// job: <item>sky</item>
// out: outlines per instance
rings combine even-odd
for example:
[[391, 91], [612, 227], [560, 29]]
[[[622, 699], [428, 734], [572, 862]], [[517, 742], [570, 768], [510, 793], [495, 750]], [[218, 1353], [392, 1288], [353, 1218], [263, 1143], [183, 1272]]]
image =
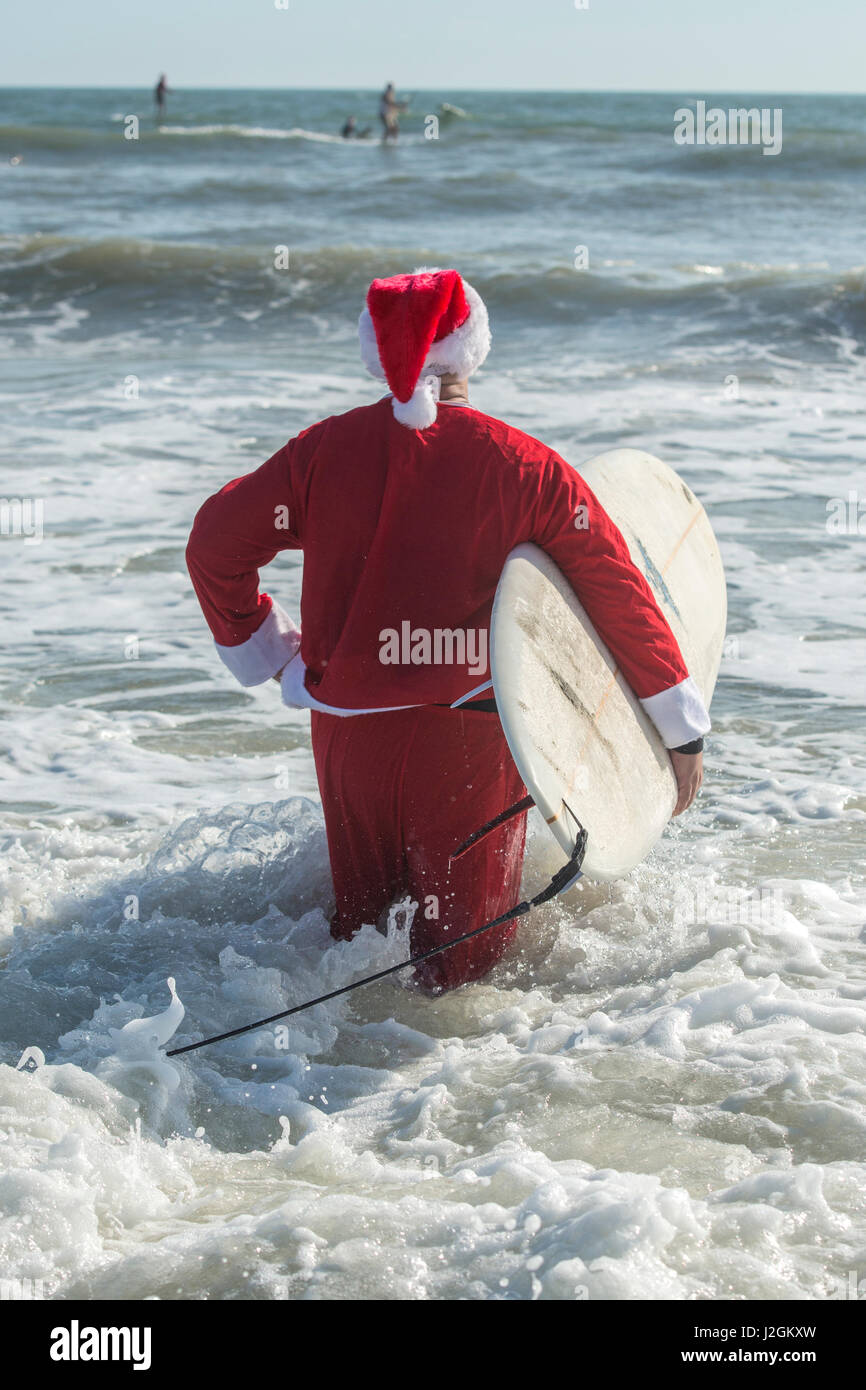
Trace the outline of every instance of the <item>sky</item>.
[[162, 70], [175, 87], [272, 87], [377, 88], [392, 78], [402, 90], [458, 91], [464, 89], [647, 90], [689, 92], [860, 92], [866, 91], [866, 2], [859, 0], [723, 0], [448, 0], [144, 0], [32, 0], [7, 7], [0, 56], [0, 85], [150, 87]]

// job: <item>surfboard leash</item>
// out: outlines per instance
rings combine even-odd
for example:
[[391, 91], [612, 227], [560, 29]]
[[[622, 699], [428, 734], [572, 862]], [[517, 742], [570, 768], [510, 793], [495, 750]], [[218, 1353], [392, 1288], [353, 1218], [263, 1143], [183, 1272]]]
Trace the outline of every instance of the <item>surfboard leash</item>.
[[528, 810], [535, 804], [532, 796], [527, 795], [486, 823], [471, 835], [451, 853], [450, 858], [452, 862], [460, 857], [481, 840], [511, 819]]
[[199, 1041], [168, 1051], [165, 1056], [174, 1057], [247, 1033], [292, 1016], [420, 963], [454, 946], [524, 915], [562, 893], [581, 877], [581, 867], [585, 855], [588, 835], [587, 830], [577, 821], [579, 832], [573, 852], [568, 860], [551, 879], [544, 889], [531, 898], [523, 901], [507, 912], [483, 925], [408, 959], [315, 998], [272, 1015]]

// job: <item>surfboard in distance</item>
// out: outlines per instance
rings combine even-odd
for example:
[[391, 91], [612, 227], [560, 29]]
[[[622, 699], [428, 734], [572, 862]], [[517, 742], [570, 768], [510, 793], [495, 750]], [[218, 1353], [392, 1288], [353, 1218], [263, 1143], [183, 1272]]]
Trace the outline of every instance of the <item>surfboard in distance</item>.
[[[534, 544], [522, 544], [508, 555], [497, 589], [491, 623], [491, 672], [501, 721], [511, 752], [528, 790], [566, 855], [573, 851], [580, 822], [589, 832], [582, 872], [590, 878], [607, 882], [621, 877], [642, 861], [662, 834], [676, 802], [676, 786], [668, 751], [595, 630], [574, 590], [548, 555]], [[690, 672], [709, 707], [721, 660], [727, 614], [725, 578], [718, 546], [703, 507], [675, 470], [643, 451], [619, 448], [594, 458], [579, 471], [624, 536], [635, 566], [645, 575], [679, 643]]]

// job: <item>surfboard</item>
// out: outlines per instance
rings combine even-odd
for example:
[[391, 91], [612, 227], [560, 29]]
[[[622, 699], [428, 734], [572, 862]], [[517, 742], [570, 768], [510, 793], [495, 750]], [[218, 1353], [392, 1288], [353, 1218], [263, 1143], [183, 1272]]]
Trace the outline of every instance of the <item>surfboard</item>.
[[[571, 586], [548, 554], [533, 544], [521, 544], [508, 556], [497, 588], [491, 623], [491, 673], [503, 731], [527, 789], [563, 850], [571, 855], [581, 825], [589, 831], [582, 872], [590, 879], [609, 882], [623, 876], [644, 859], [664, 831], [676, 802], [676, 784], [666, 747], [599, 636]], [[702, 505], [674, 469], [642, 450], [618, 449], [597, 456], [579, 470], [625, 538], [634, 564], [645, 576], [680, 645], [689, 670], [709, 708], [721, 660], [727, 615], [725, 579], [718, 545]]]

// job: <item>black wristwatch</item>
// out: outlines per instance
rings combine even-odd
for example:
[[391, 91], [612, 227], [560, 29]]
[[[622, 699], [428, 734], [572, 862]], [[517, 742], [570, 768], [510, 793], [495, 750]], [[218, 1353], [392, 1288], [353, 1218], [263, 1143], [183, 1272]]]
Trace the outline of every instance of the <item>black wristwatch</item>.
[[670, 750], [678, 753], [692, 755], [702, 753], [704, 749], [704, 739], [701, 737], [691, 742]]

